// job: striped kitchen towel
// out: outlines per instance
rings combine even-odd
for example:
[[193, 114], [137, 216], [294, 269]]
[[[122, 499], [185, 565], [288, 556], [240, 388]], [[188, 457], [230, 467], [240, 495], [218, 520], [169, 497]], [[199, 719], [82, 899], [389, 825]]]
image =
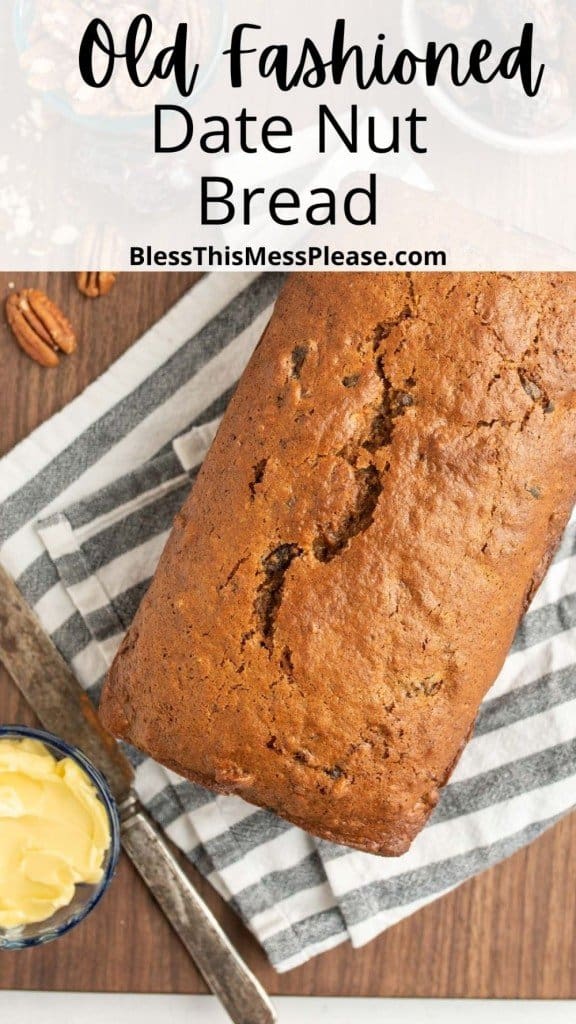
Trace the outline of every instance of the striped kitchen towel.
[[[482, 706], [475, 733], [429, 824], [403, 858], [386, 860], [319, 841], [263, 810], [253, 808], [237, 797], [215, 796], [130, 750], [139, 795], [157, 821], [251, 928], [276, 968], [283, 972], [348, 939], [357, 948], [396, 922], [534, 839], [576, 805], [576, 521], [574, 517], [554, 562], [521, 627], [501, 675]], [[84, 686], [96, 700], [102, 680], [152, 574], [174, 515], [186, 496], [238, 378], [269, 317], [281, 280], [278, 275], [220, 274], [204, 278], [164, 318], [76, 400], [31, 435], [0, 462], [1, 559]]]

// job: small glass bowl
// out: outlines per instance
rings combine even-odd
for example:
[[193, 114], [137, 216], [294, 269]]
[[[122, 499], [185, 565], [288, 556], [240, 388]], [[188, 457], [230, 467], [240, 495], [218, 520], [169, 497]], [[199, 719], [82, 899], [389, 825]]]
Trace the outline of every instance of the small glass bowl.
[[42, 945], [65, 934], [84, 919], [98, 903], [110, 884], [116, 870], [120, 849], [120, 825], [115, 803], [104, 777], [77, 748], [72, 747], [56, 736], [39, 730], [18, 726], [0, 727], [0, 743], [5, 739], [31, 739], [41, 741], [58, 761], [69, 756], [84, 771], [94, 786], [107, 814], [111, 839], [109, 848], [105, 856], [102, 879], [96, 884], [76, 884], [74, 897], [70, 904], [57, 910], [51, 917], [43, 921], [10, 929], [0, 929], [0, 950], [17, 950]]

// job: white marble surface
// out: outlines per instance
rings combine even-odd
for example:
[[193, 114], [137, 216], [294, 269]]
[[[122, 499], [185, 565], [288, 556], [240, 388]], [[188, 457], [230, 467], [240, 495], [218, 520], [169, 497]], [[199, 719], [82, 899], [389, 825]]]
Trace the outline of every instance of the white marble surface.
[[[279, 1024], [464, 1024], [543, 1024], [568, 1024], [576, 1019], [576, 1003], [563, 1001], [547, 1002], [492, 1002], [476, 1001], [288, 998], [276, 998]], [[0, 1019], [16, 1024], [126, 1024], [128, 1017], [136, 1024], [228, 1024], [229, 1020], [212, 997], [60, 994], [46, 993], [0, 992]]]

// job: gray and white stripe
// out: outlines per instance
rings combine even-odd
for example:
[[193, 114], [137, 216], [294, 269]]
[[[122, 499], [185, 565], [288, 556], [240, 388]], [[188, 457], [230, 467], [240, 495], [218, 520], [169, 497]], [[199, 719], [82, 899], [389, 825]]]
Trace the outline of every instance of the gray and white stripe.
[[[131, 750], [140, 795], [158, 822], [250, 926], [278, 970], [286, 970], [347, 939], [357, 946], [536, 837], [576, 805], [576, 523], [573, 519], [545, 581], [520, 628], [502, 674], [482, 706], [475, 733], [431, 821], [408, 854], [397, 860], [384, 860], [316, 840], [265, 811], [253, 808], [236, 797], [213, 796]], [[169, 314], [79, 398], [20, 445], [0, 463], [0, 557], [90, 694], [97, 696], [106, 670], [149, 582], [175, 514], [189, 490], [239, 376], [268, 319], [281, 279], [273, 275], [219, 275], [205, 278]]]

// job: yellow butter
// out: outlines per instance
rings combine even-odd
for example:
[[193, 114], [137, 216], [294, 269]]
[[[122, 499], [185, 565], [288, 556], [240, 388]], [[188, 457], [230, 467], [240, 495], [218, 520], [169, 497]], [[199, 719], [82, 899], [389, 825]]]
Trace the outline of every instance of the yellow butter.
[[111, 840], [106, 811], [86, 773], [70, 757], [58, 761], [41, 741], [29, 739], [0, 739], [0, 928], [11, 928], [45, 920], [60, 908], [69, 904], [79, 883], [95, 884], [101, 880], [105, 855]]

